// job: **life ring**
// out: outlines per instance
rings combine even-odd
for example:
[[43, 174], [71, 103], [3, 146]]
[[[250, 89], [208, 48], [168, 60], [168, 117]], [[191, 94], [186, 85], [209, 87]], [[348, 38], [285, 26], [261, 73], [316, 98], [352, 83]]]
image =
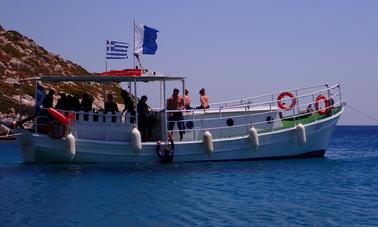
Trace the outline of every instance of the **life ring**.
[[[326, 97], [323, 95], [318, 95], [316, 99], [314, 104], [315, 106], [315, 108], [318, 114], [323, 115], [327, 114], [330, 110], [330, 100]], [[325, 105], [325, 107], [323, 108], [320, 107], [319, 104], [322, 101], [324, 101]]]
[[49, 115], [50, 113], [52, 117], [53, 117], [58, 121], [63, 124], [68, 124], [69, 122], [69, 118], [64, 116], [64, 115], [53, 108], [49, 107], [51, 108], [48, 108]]
[[[292, 93], [288, 92], [283, 92], [278, 96], [277, 101], [278, 107], [281, 109], [287, 110], [291, 110], [296, 104], [296, 99], [294, 95]], [[280, 101], [285, 97], [286, 97], [286, 96], [292, 99], [290, 100], [292, 101], [290, 105], [289, 106], [284, 104]]]

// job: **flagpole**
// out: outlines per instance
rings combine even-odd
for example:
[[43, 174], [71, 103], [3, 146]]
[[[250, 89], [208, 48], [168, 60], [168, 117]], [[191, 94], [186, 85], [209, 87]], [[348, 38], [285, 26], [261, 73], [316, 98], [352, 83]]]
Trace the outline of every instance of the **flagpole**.
[[[109, 71], [108, 70], [107, 57], [107, 50], [108, 46], [107, 47], [106, 45], [105, 52], [105, 72]], [[106, 95], [105, 86], [103, 82], [102, 84], [103, 95], [104, 103], [104, 107], [105, 109]], [[108, 45], [108, 41], [107, 40], [107, 45]]]
[[133, 67], [134, 69], [136, 65], [135, 64], [135, 54], [134, 56], [135, 52], [135, 17], [133, 20]]
[[[133, 54], [132, 52], [133, 60], [133, 66], [134, 70], [136, 68], [135, 65], [135, 54], [134, 56], [135, 52], [135, 17], [133, 20]], [[128, 85], [129, 89], [129, 93], [131, 93], [131, 83], [130, 81]]]

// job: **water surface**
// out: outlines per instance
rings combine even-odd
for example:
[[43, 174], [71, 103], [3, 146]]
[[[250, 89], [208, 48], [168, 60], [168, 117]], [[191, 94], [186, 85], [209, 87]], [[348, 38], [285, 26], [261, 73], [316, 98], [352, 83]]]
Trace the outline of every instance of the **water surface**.
[[378, 127], [342, 126], [336, 129], [325, 158], [260, 161], [240, 161], [197, 163], [175, 163], [167, 166], [158, 163], [144, 164], [87, 164], [83, 165], [71, 164], [52, 164], [38, 165], [22, 164], [17, 145], [13, 142], [0, 142], [0, 226], [140, 226], [239, 226], [262, 225], [378, 225]]

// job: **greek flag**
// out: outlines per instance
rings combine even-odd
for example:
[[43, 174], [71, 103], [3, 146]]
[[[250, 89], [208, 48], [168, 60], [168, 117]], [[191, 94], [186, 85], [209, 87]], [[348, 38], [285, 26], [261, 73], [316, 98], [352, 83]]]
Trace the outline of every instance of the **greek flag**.
[[129, 46], [129, 43], [124, 42], [112, 41], [107, 40], [106, 43], [106, 59], [128, 59], [127, 52]]
[[154, 55], [157, 49], [157, 45], [156, 41], [157, 37], [157, 32], [160, 32], [159, 31], [153, 28], [146, 26], [142, 24], [135, 24], [135, 54], [141, 54], [139, 53], [145, 54], [149, 54]]

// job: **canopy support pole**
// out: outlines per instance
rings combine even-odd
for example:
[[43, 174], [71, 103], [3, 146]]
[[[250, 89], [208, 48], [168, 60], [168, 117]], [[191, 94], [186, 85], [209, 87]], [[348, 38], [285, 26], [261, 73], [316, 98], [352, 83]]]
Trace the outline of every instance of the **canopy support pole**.
[[[135, 123], [137, 129], [138, 127], [138, 111], [137, 106], [139, 105], [135, 105]], [[137, 101], [137, 83], [135, 79], [134, 81], [134, 95]]]
[[164, 122], [163, 120], [165, 128], [164, 127], [163, 132], [164, 134], [162, 136], [165, 140], [167, 144], [168, 137], [167, 136], [168, 125], [167, 118], [166, 98], [166, 82], [167, 81], [163, 80], [163, 95], [164, 103], [163, 101], [164, 105]]

